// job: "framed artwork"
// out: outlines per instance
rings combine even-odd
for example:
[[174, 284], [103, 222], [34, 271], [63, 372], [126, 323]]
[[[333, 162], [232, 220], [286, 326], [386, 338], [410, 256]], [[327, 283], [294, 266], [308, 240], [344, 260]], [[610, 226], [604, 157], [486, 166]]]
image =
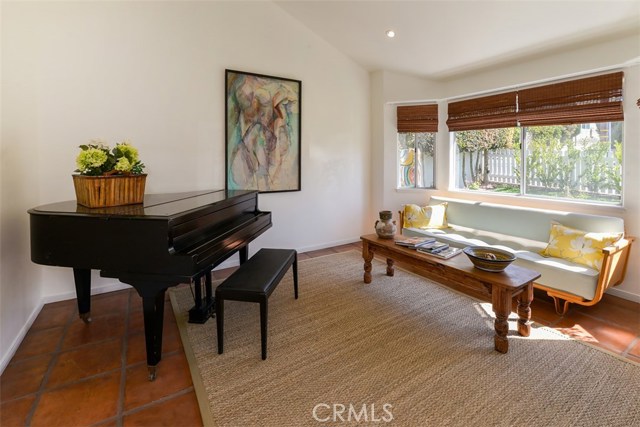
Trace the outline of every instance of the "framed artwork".
[[226, 98], [225, 103], [225, 126], [226, 149], [225, 156], [226, 190], [256, 190], [267, 193], [272, 192], [300, 191], [301, 187], [301, 81], [233, 70], [226, 70], [225, 75]]

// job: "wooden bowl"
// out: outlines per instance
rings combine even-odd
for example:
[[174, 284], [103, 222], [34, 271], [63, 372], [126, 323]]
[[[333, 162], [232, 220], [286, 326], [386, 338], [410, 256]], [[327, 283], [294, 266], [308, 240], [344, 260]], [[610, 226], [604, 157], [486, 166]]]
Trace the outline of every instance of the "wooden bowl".
[[492, 272], [500, 272], [507, 268], [516, 258], [515, 255], [507, 251], [491, 247], [483, 246], [466, 246], [463, 250], [475, 267], [481, 270]]

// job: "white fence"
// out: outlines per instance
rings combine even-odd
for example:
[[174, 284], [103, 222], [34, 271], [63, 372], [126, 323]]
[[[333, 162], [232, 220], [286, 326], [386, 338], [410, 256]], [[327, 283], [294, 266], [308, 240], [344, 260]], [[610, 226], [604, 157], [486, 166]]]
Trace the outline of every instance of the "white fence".
[[493, 183], [499, 183], [519, 185], [519, 179], [517, 175], [518, 166], [515, 157], [517, 154], [514, 150], [508, 149], [490, 150], [489, 155], [488, 169], [490, 173], [488, 177], [489, 181]]
[[[515, 157], [520, 154], [513, 149], [498, 149], [489, 152], [488, 167], [489, 172], [488, 179], [491, 184], [506, 184], [519, 185], [520, 181], [517, 172], [519, 167]], [[591, 192], [582, 178], [585, 173], [587, 163], [584, 158], [580, 158], [574, 165], [569, 181], [573, 183], [572, 189], [583, 192]], [[467, 182], [463, 186], [461, 173], [462, 163], [461, 156], [458, 156], [458, 173], [456, 179], [456, 183], [459, 189], [471, 183], [472, 171], [476, 166], [475, 157], [482, 154], [475, 152], [473, 164], [469, 161], [469, 154], [465, 153], [466, 158], [465, 167], [466, 171], [465, 175]], [[617, 163], [614, 152], [609, 150], [604, 160], [607, 168], [613, 168]], [[530, 172], [529, 174], [528, 187], [532, 187], [549, 188], [537, 177], [532, 177]], [[600, 194], [615, 195], [620, 195], [620, 192], [616, 189], [609, 188], [603, 189], [596, 191]], [[557, 180], [551, 188], [560, 189], [561, 183]], [[482, 157], [477, 167], [482, 168]], [[561, 157], [566, 154], [560, 153]]]

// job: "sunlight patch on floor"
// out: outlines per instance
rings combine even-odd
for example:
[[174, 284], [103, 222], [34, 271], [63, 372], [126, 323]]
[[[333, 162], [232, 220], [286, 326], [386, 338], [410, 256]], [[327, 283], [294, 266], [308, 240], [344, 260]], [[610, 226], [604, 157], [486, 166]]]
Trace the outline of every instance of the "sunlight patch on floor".
[[[509, 339], [515, 338], [530, 339], [561, 340], [568, 339], [560, 334], [563, 333], [566, 335], [579, 340], [593, 343], [598, 341], [585, 330], [578, 325], [576, 325], [572, 328], [567, 328], [568, 331], [574, 331], [576, 328], [575, 334], [571, 334], [562, 329], [555, 329], [559, 333], [551, 335], [546, 333], [544, 337], [540, 334], [535, 332], [537, 328], [533, 327], [530, 337], [522, 337], [517, 334], [517, 322], [518, 316], [516, 312], [511, 312], [508, 318], [509, 326]], [[474, 305], [480, 316], [481, 316], [493, 326], [493, 322], [495, 319], [495, 314], [492, 308], [492, 304], [488, 302], [479, 302]], [[546, 330], [554, 330], [548, 328]]]

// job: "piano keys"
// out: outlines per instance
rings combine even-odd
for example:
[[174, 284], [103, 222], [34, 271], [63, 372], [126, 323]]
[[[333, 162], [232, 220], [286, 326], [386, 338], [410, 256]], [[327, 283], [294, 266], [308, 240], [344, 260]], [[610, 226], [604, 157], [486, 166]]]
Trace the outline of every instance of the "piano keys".
[[258, 210], [258, 192], [218, 190], [168, 194], [146, 195], [143, 204], [103, 208], [87, 208], [70, 201], [41, 206], [29, 210], [30, 220], [31, 260], [38, 264], [72, 268], [80, 317], [86, 322], [90, 322], [90, 270], [99, 270], [101, 276], [115, 278], [134, 287], [142, 299], [149, 380], [155, 379], [161, 354], [164, 304], [166, 288], [206, 277], [209, 289], [204, 299], [197, 295], [195, 307], [190, 311], [190, 320], [204, 322], [213, 312], [213, 299], [210, 293], [210, 271], [238, 251], [241, 263], [247, 259], [248, 244], [271, 227], [271, 213]]

